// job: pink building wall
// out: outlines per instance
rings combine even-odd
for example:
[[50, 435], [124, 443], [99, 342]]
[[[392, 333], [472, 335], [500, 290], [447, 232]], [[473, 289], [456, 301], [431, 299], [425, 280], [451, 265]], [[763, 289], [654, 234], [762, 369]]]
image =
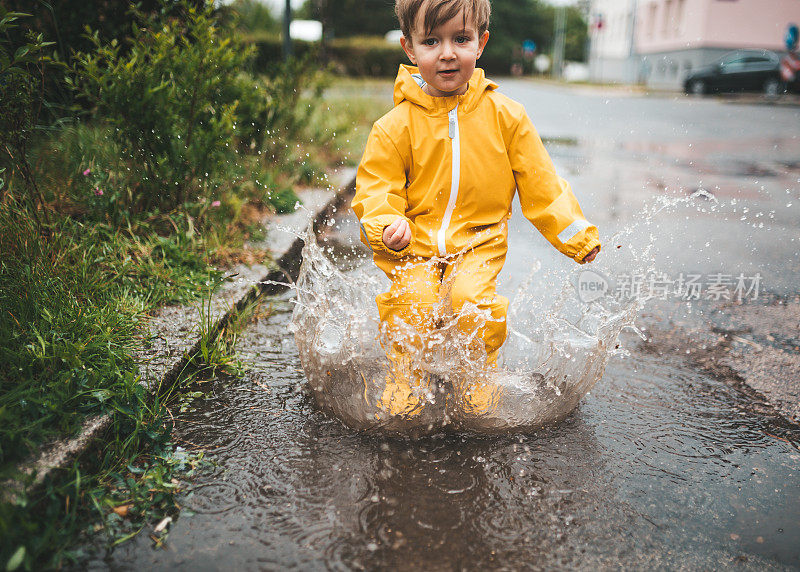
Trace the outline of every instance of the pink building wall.
[[777, 50], [784, 49], [783, 38], [789, 22], [800, 23], [800, 0], [639, 0], [637, 13], [636, 50], [642, 54], [701, 48], [759, 48]]

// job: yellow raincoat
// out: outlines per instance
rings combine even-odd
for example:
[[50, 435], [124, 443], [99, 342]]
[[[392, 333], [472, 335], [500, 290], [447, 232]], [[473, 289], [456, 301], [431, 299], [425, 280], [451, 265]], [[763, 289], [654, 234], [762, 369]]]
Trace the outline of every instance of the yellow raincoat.
[[[568, 183], [556, 174], [550, 158], [522, 105], [495, 91], [497, 85], [484, 77], [482, 69], [476, 69], [463, 96], [431, 97], [422, 90], [423, 81], [416, 67], [403, 65], [400, 69], [394, 87], [394, 108], [373, 125], [357, 175], [356, 194], [351, 205], [361, 224], [363, 241], [371, 248], [375, 262], [393, 282], [391, 290], [376, 299], [382, 321], [391, 322], [398, 318], [422, 331], [433, 327], [427, 308], [436, 303], [442, 281], [450, 277], [454, 255], [461, 254], [450, 295], [452, 307], [456, 313], [466, 301], [490, 311], [492, 316], [479, 333], [485, 343], [488, 360], [493, 361], [506, 336], [505, 316], [509, 300], [496, 294], [495, 283], [507, 252], [507, 223], [515, 191], [519, 192], [522, 212], [556, 249], [579, 262], [599, 243], [597, 227], [587, 222]], [[382, 241], [383, 230], [398, 217], [406, 218], [412, 231], [411, 243], [401, 251], [390, 250]], [[434, 259], [437, 263], [419, 264]]]

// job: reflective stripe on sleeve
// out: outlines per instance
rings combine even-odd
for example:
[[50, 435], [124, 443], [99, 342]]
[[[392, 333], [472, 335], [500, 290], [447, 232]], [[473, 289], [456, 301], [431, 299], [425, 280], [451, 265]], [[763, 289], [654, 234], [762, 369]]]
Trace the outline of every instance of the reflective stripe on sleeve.
[[360, 228], [365, 240], [365, 242], [370, 251], [374, 253], [372, 246], [369, 241], [369, 238], [367, 234], [366, 229], [361, 221], [359, 221], [359, 224]]
[[574, 238], [579, 233], [592, 225], [587, 221], [583, 219], [578, 219], [574, 221], [557, 235], [557, 237], [563, 244]]

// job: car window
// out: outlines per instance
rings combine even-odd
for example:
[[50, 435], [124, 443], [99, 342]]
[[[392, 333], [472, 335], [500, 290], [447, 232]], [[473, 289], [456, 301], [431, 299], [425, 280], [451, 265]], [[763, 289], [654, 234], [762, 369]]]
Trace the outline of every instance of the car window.
[[779, 67], [779, 62], [768, 57], [762, 56], [754, 56], [747, 58], [746, 70], [763, 71]]
[[732, 73], [741, 70], [745, 68], [747, 62], [747, 58], [740, 58], [723, 63], [722, 68], [723, 73]]

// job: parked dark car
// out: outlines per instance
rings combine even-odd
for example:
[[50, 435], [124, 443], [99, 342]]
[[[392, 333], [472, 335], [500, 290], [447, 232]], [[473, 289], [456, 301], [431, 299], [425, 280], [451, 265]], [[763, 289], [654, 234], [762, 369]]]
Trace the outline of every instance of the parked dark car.
[[769, 96], [777, 96], [786, 89], [780, 73], [780, 57], [774, 52], [767, 50], [738, 50], [727, 54], [711, 65], [697, 70], [687, 75], [684, 81], [684, 89], [686, 93], [697, 95], [716, 92], [761, 92]]

